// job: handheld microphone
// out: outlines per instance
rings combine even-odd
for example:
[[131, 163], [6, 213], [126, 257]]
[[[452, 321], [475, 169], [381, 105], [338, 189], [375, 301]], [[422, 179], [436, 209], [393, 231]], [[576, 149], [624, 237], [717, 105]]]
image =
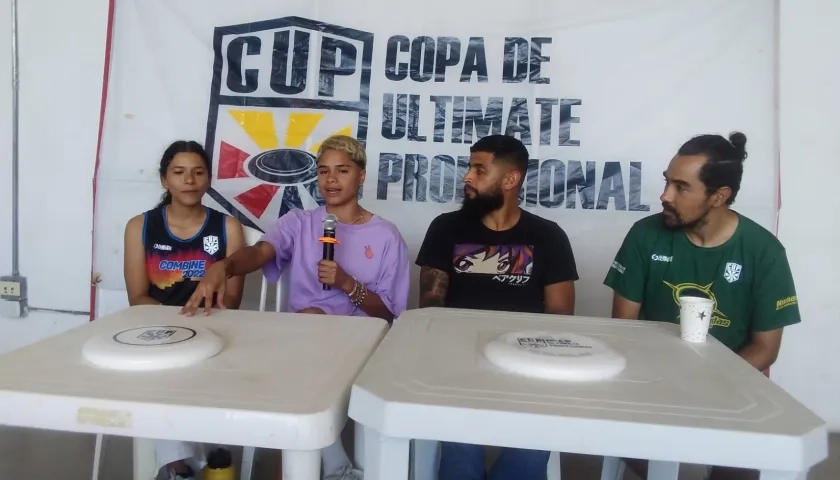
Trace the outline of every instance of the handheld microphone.
[[[338, 242], [335, 237], [338, 220], [336, 216], [332, 214], [328, 214], [323, 221], [324, 230], [323, 235], [324, 236], [318, 239], [323, 243], [323, 260], [334, 260], [335, 246]], [[323, 290], [331, 290], [331, 286], [323, 283]]]

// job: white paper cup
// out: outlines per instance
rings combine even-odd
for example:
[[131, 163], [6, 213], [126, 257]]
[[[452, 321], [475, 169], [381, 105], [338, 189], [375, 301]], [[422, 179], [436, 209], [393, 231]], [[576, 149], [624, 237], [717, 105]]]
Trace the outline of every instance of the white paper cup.
[[714, 308], [714, 301], [710, 299], [701, 297], [680, 296], [680, 315], [681, 337], [683, 341], [694, 343], [702, 343], [706, 341]]

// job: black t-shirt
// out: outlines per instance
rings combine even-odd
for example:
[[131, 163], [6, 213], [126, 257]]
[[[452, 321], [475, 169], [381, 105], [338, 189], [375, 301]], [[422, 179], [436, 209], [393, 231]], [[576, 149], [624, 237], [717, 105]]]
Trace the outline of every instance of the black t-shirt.
[[207, 207], [205, 223], [196, 235], [188, 239], [182, 239], [174, 236], [169, 230], [166, 219], [166, 206], [160, 206], [144, 213], [143, 240], [146, 256], [146, 270], [150, 283], [148, 295], [163, 305], [174, 306], [183, 306], [195, 291], [201, 279], [213, 263], [223, 260], [226, 256], [226, 215]]
[[418, 255], [416, 264], [441, 270], [449, 274], [449, 285], [444, 305], [451, 308], [460, 308], [541, 313], [545, 311], [544, 286], [578, 279], [575, 261], [568, 237], [558, 224], [522, 210], [520, 220], [513, 228], [503, 231], [494, 231], [488, 228], [478, 219], [467, 219], [458, 211], [440, 215], [431, 223]]

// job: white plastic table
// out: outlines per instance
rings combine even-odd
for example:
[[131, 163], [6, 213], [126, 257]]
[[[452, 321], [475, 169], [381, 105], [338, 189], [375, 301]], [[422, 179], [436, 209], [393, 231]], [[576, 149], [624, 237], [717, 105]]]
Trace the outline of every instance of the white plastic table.
[[[678, 325], [650, 322], [434, 308], [406, 311], [390, 330], [353, 385], [348, 416], [364, 426], [364, 452], [366, 480], [402, 480], [408, 477], [409, 439], [434, 440], [652, 460], [648, 478], [676, 480], [679, 462], [760, 469], [764, 480], [803, 479], [810, 468], [828, 456], [826, 423], [713, 338], [705, 344], [688, 344], [679, 339]], [[522, 330], [579, 333], [605, 342], [627, 358], [627, 368], [614, 379], [596, 383], [565, 383], [516, 377], [503, 372], [483, 358], [483, 344], [502, 333]]]
[[[354, 379], [385, 333], [388, 325], [381, 319], [239, 311], [214, 311], [211, 316], [182, 317], [174, 307], [138, 306], [122, 311], [54, 337], [0, 356], [0, 424], [65, 431], [282, 449], [284, 480], [314, 480], [320, 478], [320, 449], [334, 443], [345, 424], [349, 391]], [[91, 366], [82, 358], [81, 347], [92, 335], [109, 330], [151, 325], [204, 326], [222, 338], [226, 345], [218, 355], [192, 367], [155, 372], [118, 372]]]

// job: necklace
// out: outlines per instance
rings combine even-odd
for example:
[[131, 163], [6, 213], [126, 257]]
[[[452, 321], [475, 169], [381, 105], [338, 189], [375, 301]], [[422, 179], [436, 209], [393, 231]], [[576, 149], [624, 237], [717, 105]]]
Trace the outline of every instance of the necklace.
[[365, 212], [364, 209], [362, 209], [360, 215], [353, 221], [348, 224], [352, 225], [355, 224], [361, 220], [364, 216]]
[[340, 222], [346, 225], [352, 225], [356, 224], [363, 219], [366, 212], [364, 209], [361, 209], [359, 216], [354, 220], [350, 222]]

